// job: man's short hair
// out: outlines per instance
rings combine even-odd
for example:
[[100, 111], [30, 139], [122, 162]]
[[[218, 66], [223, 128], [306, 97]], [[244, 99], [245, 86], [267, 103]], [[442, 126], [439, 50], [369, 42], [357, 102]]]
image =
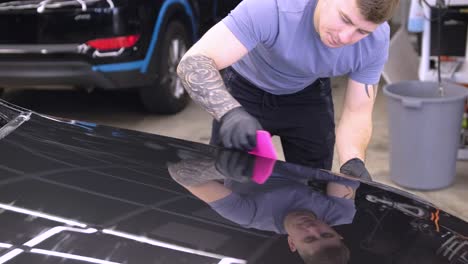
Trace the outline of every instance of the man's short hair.
[[349, 262], [350, 256], [350, 251], [343, 242], [339, 243], [340, 244], [324, 247], [317, 251], [312, 254], [309, 254], [305, 252], [300, 252], [298, 249], [298, 252], [305, 264], [345, 264]]
[[357, 5], [360, 10], [362, 16], [368, 21], [372, 22], [376, 24], [380, 24], [384, 22], [389, 20], [393, 15], [399, 3], [399, 0], [357, 0]]

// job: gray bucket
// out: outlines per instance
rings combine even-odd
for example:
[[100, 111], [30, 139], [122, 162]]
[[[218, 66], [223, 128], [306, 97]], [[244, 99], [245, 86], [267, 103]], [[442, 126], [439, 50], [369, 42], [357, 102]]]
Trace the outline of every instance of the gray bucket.
[[438, 91], [438, 82], [405, 81], [385, 86], [384, 93], [387, 97], [389, 120], [390, 154], [390, 178], [397, 184], [408, 188], [422, 190], [429, 190], [447, 187], [454, 181], [456, 172], [457, 151], [459, 147], [459, 142], [465, 99], [468, 94], [468, 89], [455, 84], [444, 83], [445, 95], [441, 97]]

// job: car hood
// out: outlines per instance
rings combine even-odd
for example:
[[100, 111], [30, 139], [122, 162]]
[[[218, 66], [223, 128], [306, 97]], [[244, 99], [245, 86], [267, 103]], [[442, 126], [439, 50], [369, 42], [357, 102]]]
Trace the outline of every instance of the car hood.
[[[325, 222], [333, 218], [333, 227], [350, 253], [348, 263], [468, 263], [468, 224], [414, 196], [377, 183], [361, 182], [326, 171], [261, 158], [238, 152], [225, 150], [202, 144], [166, 137], [72, 120], [64, 120], [38, 114], [1, 101], [0, 110], [4, 117], [3, 136], [0, 143], [0, 263], [257, 263], [303, 263], [297, 252], [291, 252], [285, 230], [266, 229], [269, 213], [276, 212], [276, 204], [282, 204], [283, 211], [289, 207], [281, 197], [293, 197], [292, 201], [306, 201], [298, 209], [305, 208], [314, 203], [331, 205], [318, 208], [315, 215]], [[230, 191], [230, 197], [241, 197], [252, 205], [251, 216], [237, 213], [246, 208], [238, 205], [228, 212], [219, 210], [220, 206], [227, 198], [209, 202], [203, 201], [210, 192], [198, 194], [193, 190], [208, 182], [222, 186]], [[331, 197], [326, 191], [331, 182], [354, 189], [354, 199]], [[263, 200], [262, 207], [257, 207], [260, 196], [272, 199], [270, 205]], [[278, 192], [264, 187], [274, 182], [279, 183]], [[304, 190], [315, 199], [308, 202], [301, 196]], [[281, 229], [282, 221], [274, 223]], [[340, 218], [332, 215], [346, 215]]]

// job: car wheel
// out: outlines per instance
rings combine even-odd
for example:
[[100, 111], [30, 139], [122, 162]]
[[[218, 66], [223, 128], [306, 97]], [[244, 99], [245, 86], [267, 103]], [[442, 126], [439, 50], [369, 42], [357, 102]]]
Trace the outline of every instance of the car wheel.
[[157, 80], [154, 84], [140, 88], [140, 94], [141, 100], [146, 110], [153, 113], [168, 114], [173, 114], [178, 112], [185, 108], [189, 101], [189, 97], [183, 86], [181, 81], [178, 77], [176, 69], [181, 59], [189, 47], [189, 40], [187, 31], [182, 23], [177, 21], [173, 21], [168, 24], [167, 29], [163, 36], [162, 42], [159, 51], [156, 55], [158, 76]]

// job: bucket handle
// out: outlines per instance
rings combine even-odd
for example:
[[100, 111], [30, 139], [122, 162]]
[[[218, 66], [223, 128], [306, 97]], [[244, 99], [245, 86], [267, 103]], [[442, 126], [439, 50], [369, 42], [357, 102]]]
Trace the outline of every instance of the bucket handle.
[[422, 104], [422, 100], [415, 99], [411, 98], [404, 98], [402, 99], [402, 103], [405, 107], [412, 108], [421, 108]]

